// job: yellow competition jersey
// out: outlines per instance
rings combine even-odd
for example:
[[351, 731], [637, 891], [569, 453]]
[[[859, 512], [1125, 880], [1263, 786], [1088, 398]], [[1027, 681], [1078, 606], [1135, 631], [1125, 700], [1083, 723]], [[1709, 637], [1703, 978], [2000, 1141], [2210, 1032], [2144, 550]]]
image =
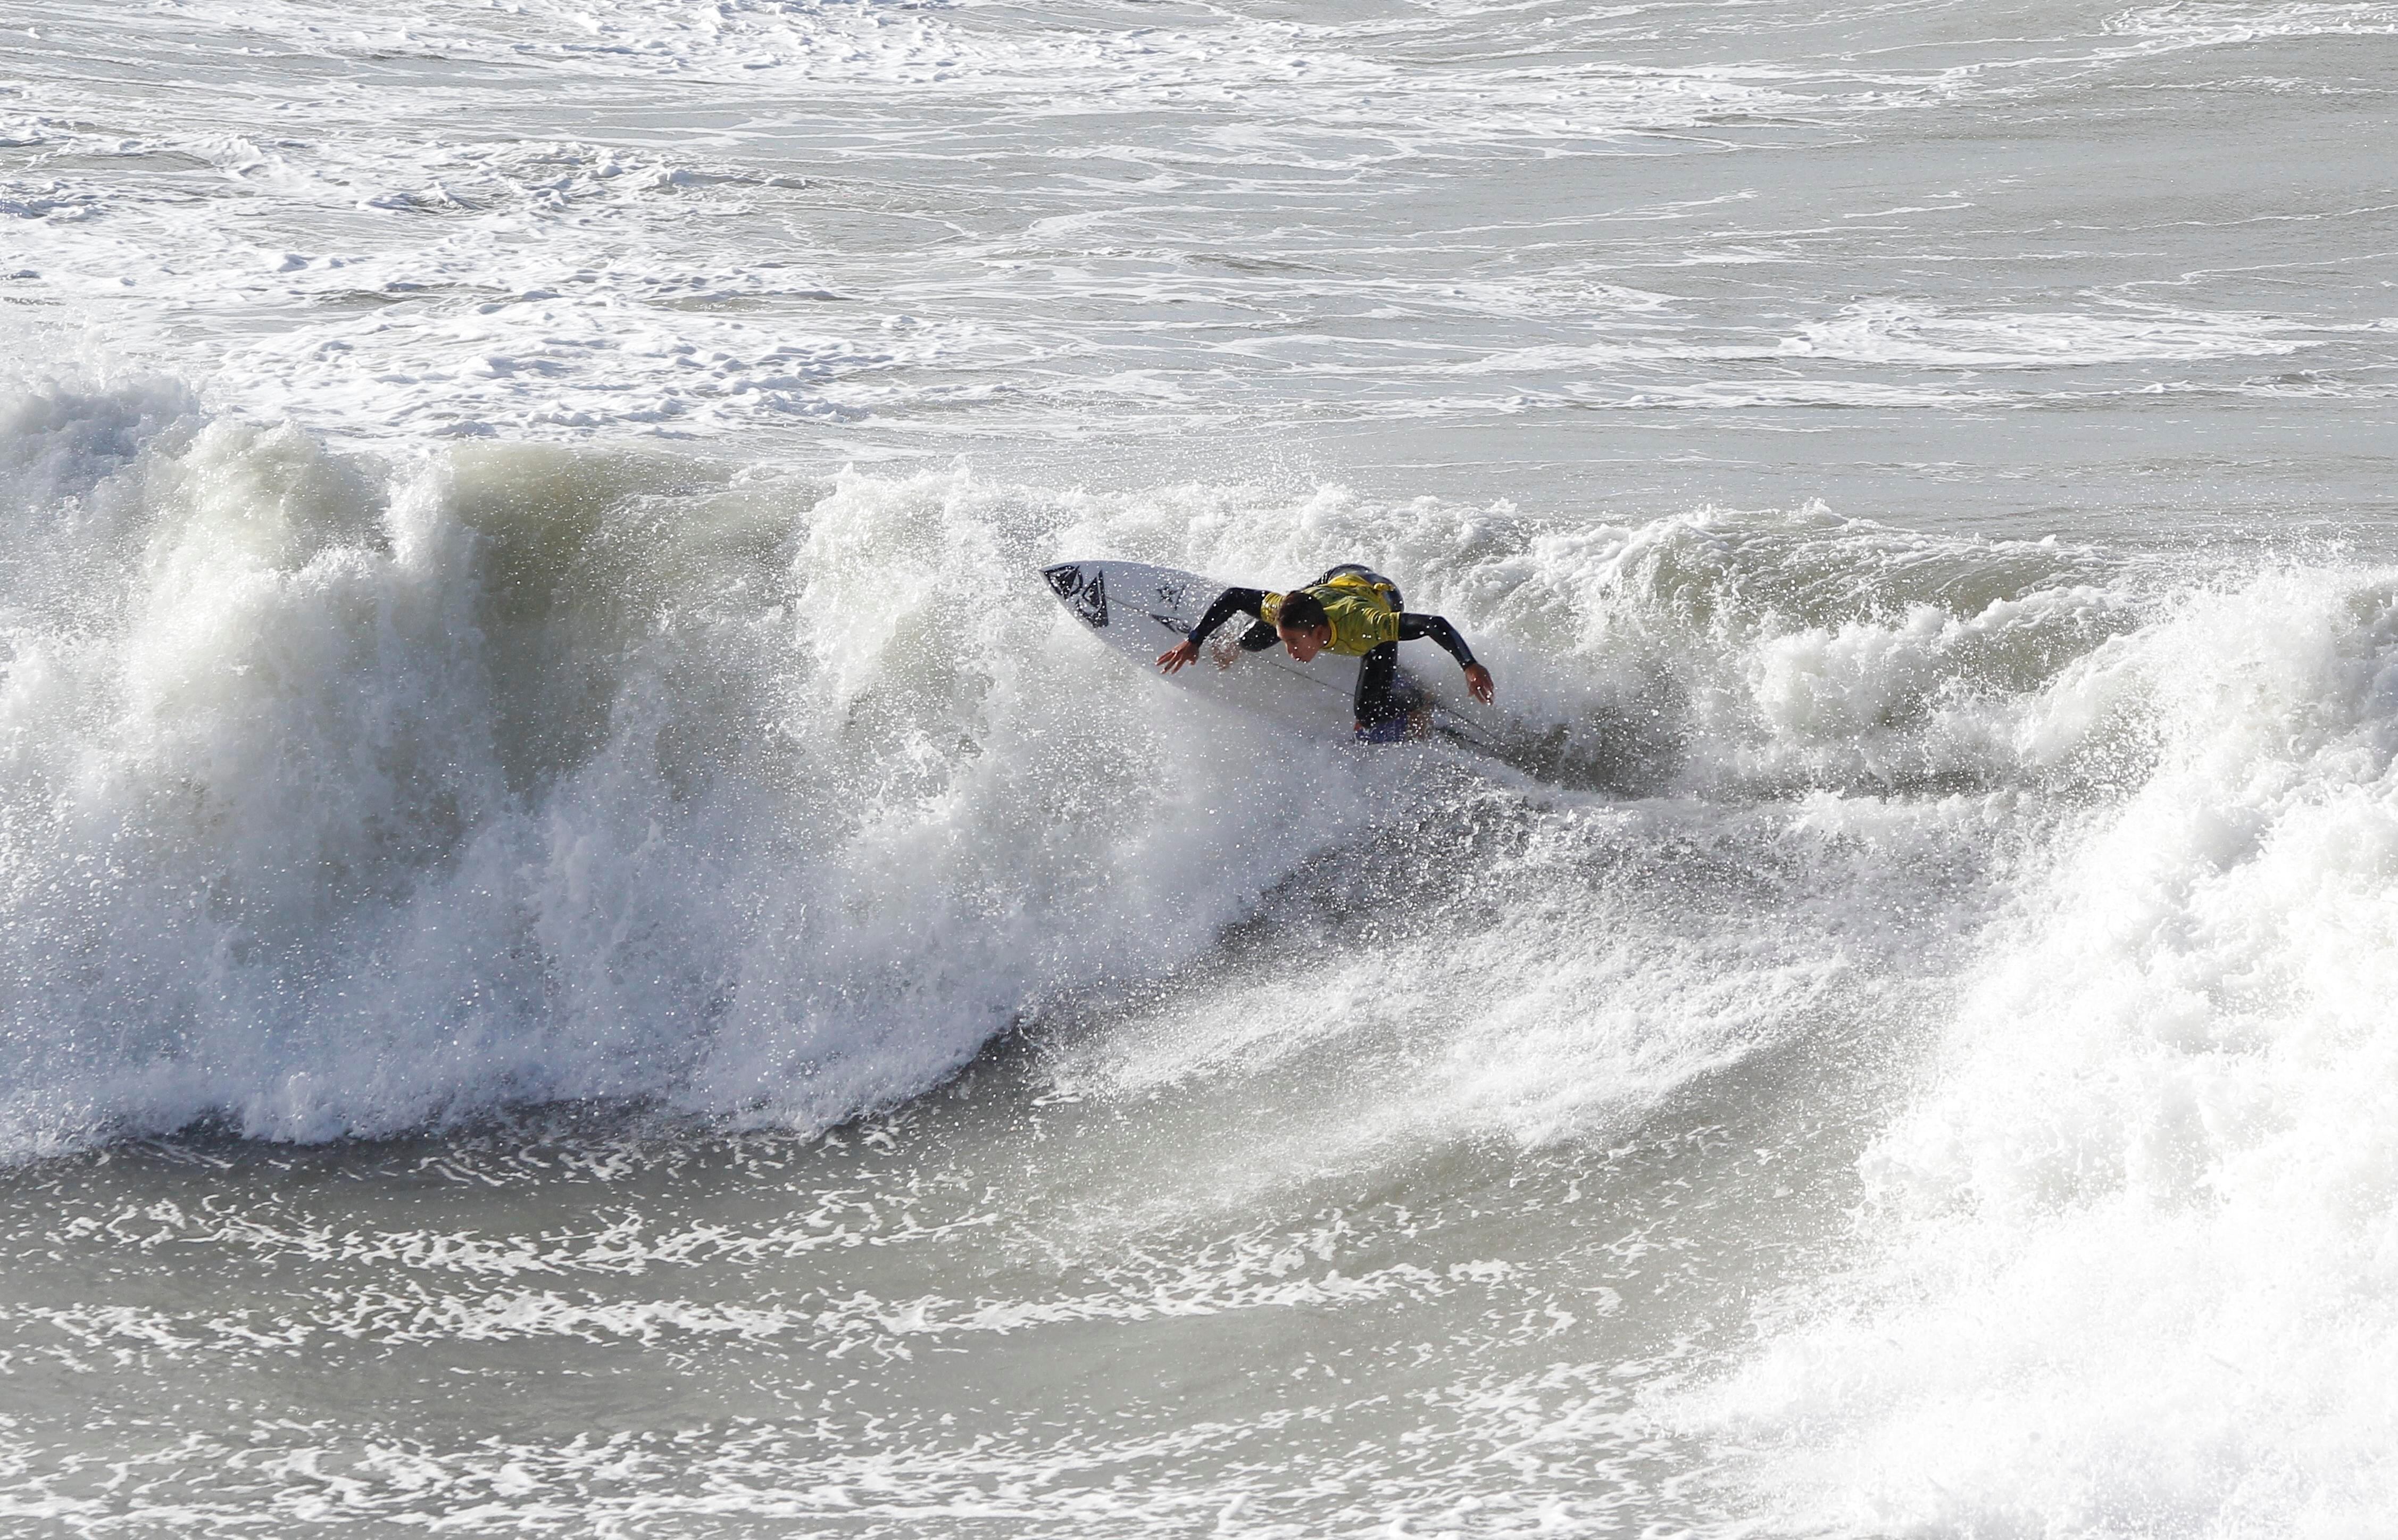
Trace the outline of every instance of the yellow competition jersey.
[[[1333, 633], [1327, 651], [1343, 655], [1361, 656], [1377, 645], [1398, 641], [1399, 611], [1391, 599], [1394, 585], [1357, 573], [1343, 573], [1303, 591], [1314, 595], [1323, 603]], [[1267, 594], [1260, 605], [1260, 614], [1268, 625], [1276, 624], [1286, 594]]]

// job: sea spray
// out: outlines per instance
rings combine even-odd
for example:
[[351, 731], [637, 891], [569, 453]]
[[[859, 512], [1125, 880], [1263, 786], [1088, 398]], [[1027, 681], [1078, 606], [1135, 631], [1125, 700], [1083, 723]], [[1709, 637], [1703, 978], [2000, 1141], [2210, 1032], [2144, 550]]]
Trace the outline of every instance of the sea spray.
[[1315, 750], [1258, 761], [1236, 736], [1153, 713], [1141, 683], [1059, 634], [1038, 585], [1004, 583], [1039, 527], [1022, 494], [954, 474], [758, 491], [684, 466], [539, 450], [468, 450], [386, 471], [330, 454], [298, 432], [212, 422], [130, 463], [133, 538], [101, 530], [82, 556], [101, 575], [77, 614], [16, 626], [7, 683], [10, 1030], [26, 1050], [7, 1097], [11, 1147], [21, 1153], [216, 1117], [250, 1135], [306, 1139], [397, 1131], [524, 1101], [603, 1098], [817, 1125], [922, 1090], [1049, 994], [1149, 978], [1201, 950], [1253, 886], [1365, 816], [1353, 767]]

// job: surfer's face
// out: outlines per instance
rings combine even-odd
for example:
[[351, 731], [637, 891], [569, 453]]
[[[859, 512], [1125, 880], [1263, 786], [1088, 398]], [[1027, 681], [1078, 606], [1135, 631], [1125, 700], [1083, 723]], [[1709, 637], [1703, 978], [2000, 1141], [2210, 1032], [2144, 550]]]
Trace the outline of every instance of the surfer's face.
[[1278, 634], [1283, 644], [1293, 658], [1303, 663], [1312, 661], [1330, 641], [1330, 628], [1319, 626], [1303, 629], [1287, 627], [1277, 627]]

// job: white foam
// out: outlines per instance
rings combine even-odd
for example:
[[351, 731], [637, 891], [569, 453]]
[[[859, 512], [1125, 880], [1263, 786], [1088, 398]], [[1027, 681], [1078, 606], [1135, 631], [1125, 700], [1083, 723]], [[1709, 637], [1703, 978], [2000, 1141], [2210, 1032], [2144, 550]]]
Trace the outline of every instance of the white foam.
[[2107, 18], [2106, 32], [2139, 38], [2143, 48], [2172, 49], [2232, 47], [2264, 40], [2321, 36], [2370, 36], [2398, 34], [2398, 7], [2374, 3], [2273, 3], [2190, 5], [2180, 3], [2134, 7]]
[[1785, 1301], [1763, 1353], [1721, 1392], [1712, 1413], [1742, 1441], [1770, 1452], [1758, 1477], [1791, 1520], [1956, 1533], [2004, 1527], [2059, 1533], [2368, 1533], [2398, 1503], [2383, 1456], [2394, 1435], [2390, 1196], [2398, 1187], [2398, 1057], [2385, 1026], [2398, 977], [2398, 589], [2387, 574], [2293, 572], [2230, 591], [2193, 595], [2172, 620], [2090, 654], [2050, 691], [2052, 725], [2030, 733], [2131, 795], [2093, 811], [2000, 932], [1955, 1023], [1941, 1073], [1867, 1157], [1869, 1264], [1839, 1289]]
[[2019, 368], [2094, 365], [2148, 359], [2198, 360], [2216, 358], [2284, 356], [2310, 345], [2306, 329], [2271, 316], [2208, 313], [2147, 304], [2116, 304], [2087, 312], [1944, 314], [1902, 302], [1874, 300], [1847, 307], [1837, 319], [1805, 325], [1778, 350], [1786, 357], [1868, 362], [1900, 362], [1939, 368]]
[[1246, 905], [1260, 851], [1289, 861], [1354, 827], [1370, 806], [1302, 757], [1260, 763], [1239, 738], [1193, 737], [1134, 674], [1073, 638], [1030, 572], [1051, 550], [1060, 505], [955, 475], [675, 497], [673, 520], [652, 523], [618, 464], [492, 451], [379, 476], [298, 434], [219, 422], [159, 436], [129, 465], [120, 440], [155, 400], [106, 397], [16, 408], [34, 457], [129, 483], [123, 518], [83, 527], [58, 566], [84, 580], [16, 617], [5, 685], [12, 1021], [56, 1050], [13, 1073], [5, 1097], [9, 1146], [18, 1153], [217, 1113], [252, 1135], [301, 1139], [395, 1130], [519, 1099], [626, 1096], [810, 1126], [922, 1090], [1020, 1012], [1060, 990], [1138, 980], [1192, 955]]

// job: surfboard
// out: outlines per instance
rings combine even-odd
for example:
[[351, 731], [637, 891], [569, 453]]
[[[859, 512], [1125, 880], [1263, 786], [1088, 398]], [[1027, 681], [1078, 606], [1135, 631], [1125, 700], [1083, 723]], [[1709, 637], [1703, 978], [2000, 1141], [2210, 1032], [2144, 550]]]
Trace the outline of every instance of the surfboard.
[[[1229, 583], [1173, 569], [1126, 561], [1080, 561], [1051, 564], [1042, 574], [1059, 603], [1109, 649], [1168, 683], [1315, 735], [1347, 740], [1354, 731], [1352, 703], [1360, 660], [1325, 653], [1303, 665], [1279, 646], [1256, 653], [1241, 653], [1235, 642], [1252, 622], [1238, 615], [1219, 628], [1195, 661], [1170, 677], [1157, 671], [1155, 657], [1180, 641]], [[1402, 665], [1401, 672], [1431, 701], [1429, 724], [1434, 733], [1489, 753], [1498, 751], [1488, 729], [1462, 714], [1473, 707], [1461, 672], [1449, 666], [1450, 680], [1419, 673]], [[1432, 648], [1441, 665], [1450, 660]]]

